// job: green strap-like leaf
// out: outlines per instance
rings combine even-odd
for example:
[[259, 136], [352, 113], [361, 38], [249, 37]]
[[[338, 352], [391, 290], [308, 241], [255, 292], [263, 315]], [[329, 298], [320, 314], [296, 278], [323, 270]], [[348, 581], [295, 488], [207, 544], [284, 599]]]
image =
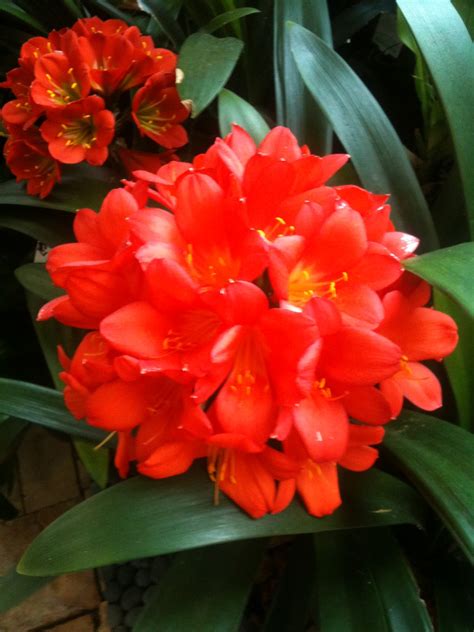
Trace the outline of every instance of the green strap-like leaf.
[[130, 25], [134, 25], [135, 21], [129, 13], [122, 11], [116, 7], [113, 3], [106, 0], [89, 0], [89, 4], [97, 8], [106, 13], [109, 17], [123, 20]]
[[474, 560], [474, 487], [472, 483], [474, 476], [474, 436], [459, 427], [424, 414], [409, 411], [405, 411], [399, 420], [388, 426], [383, 448], [388, 457], [402, 470], [432, 506], [458, 541], [469, 559]]
[[24, 288], [46, 301], [51, 300], [59, 296], [64, 294], [64, 290], [54, 286], [44, 264], [40, 263], [29, 263], [19, 267], [15, 271], [15, 275]]
[[415, 37], [434, 80], [448, 120], [455, 149], [471, 224], [471, 232], [474, 237], [474, 179], [472, 175], [474, 160], [474, 126], [472, 122], [472, 113], [474, 106], [474, 46], [468, 30], [450, 0], [431, 0], [427, 3], [414, 0], [396, 0]]
[[184, 72], [184, 80], [178, 87], [182, 99], [188, 99], [192, 101], [192, 117], [195, 118], [217, 95], [226, 83], [230, 76], [237, 62], [243, 47], [243, 42], [235, 38], [217, 38], [206, 33], [195, 33], [186, 39], [180, 51], [178, 63], [179, 68]]
[[311, 32], [297, 25], [290, 25], [291, 48], [300, 73], [315, 100], [325, 113], [339, 138], [352, 157], [353, 162], [364, 186], [377, 193], [390, 193], [393, 207], [393, 218], [398, 229], [414, 233], [422, 238], [421, 249], [428, 250], [437, 247], [437, 239], [432, 221], [422, 192], [403, 146], [383, 110], [362, 82], [341, 57]]
[[169, 39], [175, 48], [178, 48], [182, 43], [184, 39], [184, 34], [177, 22], [174, 16], [164, 2], [160, 0], [137, 0], [137, 4], [141, 10], [150, 15], [159, 28]]
[[36, 208], [0, 206], [0, 227], [17, 231], [27, 235], [43, 243], [53, 246], [62, 243], [73, 241], [74, 239], [72, 228], [72, 219], [71, 215], [56, 211], [51, 210], [38, 212]]
[[291, 546], [288, 556], [288, 561], [279, 581], [262, 632], [304, 632], [307, 628], [307, 624], [310, 602], [313, 593], [315, 580], [315, 566], [313, 536], [305, 535], [298, 537]]
[[258, 111], [246, 101], [231, 91], [224, 88], [219, 94], [218, 103], [219, 122], [220, 132], [223, 137], [231, 131], [232, 123], [236, 123], [245, 129], [258, 145], [261, 141], [270, 130], [268, 125]]
[[444, 365], [447, 371], [456, 401], [459, 424], [467, 430], [474, 430], [474, 355], [472, 351], [472, 343], [474, 339], [474, 320], [460, 305], [444, 294], [434, 289], [434, 304], [435, 308], [450, 315], [455, 321], [458, 327], [459, 340], [456, 348], [444, 361]]
[[13, 0], [0, 0], [0, 12], [5, 13], [14, 17], [28, 26], [42, 33], [43, 34], [47, 34], [47, 29], [35, 18], [28, 13], [22, 8], [14, 3]]
[[323, 533], [315, 536], [317, 580], [314, 608], [314, 617], [319, 623], [319, 629], [325, 632], [360, 632], [364, 631], [389, 632], [432, 632], [432, 626], [424, 602], [420, 599], [419, 590], [398, 543], [388, 528], [337, 533]]
[[474, 259], [474, 243], [468, 242], [409, 259], [404, 262], [405, 267], [451, 297], [456, 302], [464, 308], [470, 316], [474, 319], [474, 286], [473, 281]]
[[19, 575], [13, 567], [9, 573], [4, 576], [0, 577], [0, 614], [19, 604], [25, 599], [51, 581], [55, 577], [36, 577]]
[[230, 23], [252, 14], [259, 13], [259, 9], [248, 7], [243, 7], [233, 10], [227, 11], [215, 17], [206, 25], [200, 30], [210, 34]]
[[69, 169], [64, 175], [51, 194], [46, 198], [42, 200], [36, 197], [28, 195], [22, 183], [17, 183], [13, 180], [9, 180], [0, 184], [0, 205], [13, 206], [17, 205], [35, 207], [41, 213], [40, 209], [52, 209], [64, 211], [74, 211], [80, 208], [91, 208], [95, 210], [99, 209], [104, 198], [111, 188], [120, 186], [119, 180], [107, 169], [83, 165]]
[[326, 0], [318, 0], [318, 2], [309, 2], [305, 0], [276, 0], [274, 4], [274, 74], [277, 123], [289, 127], [297, 137], [300, 143], [308, 144], [315, 153], [324, 154], [330, 153], [332, 148], [332, 131], [324, 112], [314, 102], [299, 73], [290, 49], [289, 33], [286, 27], [289, 20], [307, 28], [322, 38], [328, 45], [332, 46], [331, 27]]
[[250, 538], [405, 523], [420, 524], [424, 521], [424, 507], [419, 496], [409, 487], [389, 475], [374, 471], [344, 477], [343, 491], [344, 505], [331, 516], [320, 519], [309, 516], [299, 502], [295, 502], [284, 512], [258, 520], [251, 519], [223, 496], [218, 507], [212, 505], [212, 486], [202, 464], [198, 463], [187, 475], [157, 481], [136, 477], [107, 489], [70, 510], [46, 528], [30, 546], [20, 564], [19, 570], [27, 574], [56, 574], [219, 543]]
[[252, 540], [224, 544], [187, 551], [179, 554], [155, 591], [154, 597], [145, 607], [132, 632], [178, 632], [188, 630], [195, 630], [201, 632], [236, 632], [237, 630], [266, 545], [266, 540]]
[[453, 4], [461, 16], [472, 38], [474, 38], [474, 5], [471, 0], [453, 0]]
[[106, 434], [99, 429], [91, 427], [84, 423], [76, 421], [65, 408], [62, 394], [54, 390], [33, 384], [4, 378], [0, 378], [0, 412], [25, 420], [42, 425], [53, 430], [60, 431], [96, 442], [103, 440]]
[[450, 313], [457, 323], [459, 328], [460, 339], [457, 348], [445, 361], [458, 408], [460, 423], [466, 428], [470, 428], [473, 422], [472, 416], [474, 409], [474, 355], [472, 351], [472, 344], [474, 332], [474, 286], [473, 282], [474, 258], [474, 243], [470, 242], [446, 248], [414, 258], [406, 260], [405, 267], [435, 286], [440, 291], [435, 293], [435, 304], [438, 309]]

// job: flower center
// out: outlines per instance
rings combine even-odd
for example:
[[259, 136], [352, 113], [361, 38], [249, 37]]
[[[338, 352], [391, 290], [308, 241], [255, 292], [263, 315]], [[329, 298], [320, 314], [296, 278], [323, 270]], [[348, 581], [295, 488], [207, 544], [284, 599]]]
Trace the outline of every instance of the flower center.
[[92, 145], [96, 140], [95, 131], [91, 114], [85, 114], [80, 118], [68, 123], [64, 123], [61, 125], [62, 131], [58, 132], [57, 137], [64, 137], [66, 140], [66, 146], [81, 146], [86, 149], [90, 149]]
[[200, 283], [208, 286], [212, 288], [219, 288], [225, 286], [239, 276], [240, 262], [232, 256], [228, 250], [211, 251], [202, 249], [198, 253], [194, 248], [192, 244], [188, 244], [184, 253], [184, 258], [191, 276]]
[[212, 339], [218, 329], [220, 322], [214, 313], [203, 310], [197, 310], [184, 313], [176, 327], [169, 329], [163, 343], [163, 349], [167, 351], [190, 351], [198, 347], [202, 347]]
[[67, 72], [70, 81], [59, 84], [55, 81], [49, 73], [46, 74], [47, 79], [51, 86], [47, 91], [50, 98], [57, 103], [62, 105], [66, 105], [72, 101], [79, 99], [81, 95], [79, 85], [74, 76], [74, 69], [70, 67]]
[[306, 266], [300, 263], [294, 268], [289, 277], [288, 288], [288, 299], [290, 303], [298, 307], [302, 307], [310, 300], [314, 297], [333, 299], [337, 297], [337, 288], [338, 284], [348, 281], [349, 277], [347, 272], [342, 272], [340, 277], [330, 280], [319, 281], [316, 270], [310, 265]]
[[257, 231], [261, 236], [269, 241], [273, 241], [280, 237], [288, 236], [294, 234], [295, 230], [295, 226], [287, 224], [287, 223], [283, 218], [278, 216], [274, 218], [274, 223], [270, 225], [263, 230], [258, 228]]
[[337, 396], [333, 396], [331, 388], [327, 384], [326, 378], [321, 378], [321, 379], [313, 381], [313, 390], [320, 393], [323, 397], [329, 401], [336, 401], [346, 396], [347, 392]]
[[160, 110], [160, 106], [166, 99], [166, 95], [162, 95], [158, 100], [152, 101], [143, 101], [140, 106], [137, 112], [137, 116], [143, 129], [144, 129], [153, 133], [162, 133], [171, 127], [173, 122], [176, 118], [176, 113], [165, 116]]
[[403, 372], [410, 376], [413, 375], [413, 372], [408, 363], [409, 363], [409, 359], [406, 355], [402, 355], [400, 361], [400, 367]]

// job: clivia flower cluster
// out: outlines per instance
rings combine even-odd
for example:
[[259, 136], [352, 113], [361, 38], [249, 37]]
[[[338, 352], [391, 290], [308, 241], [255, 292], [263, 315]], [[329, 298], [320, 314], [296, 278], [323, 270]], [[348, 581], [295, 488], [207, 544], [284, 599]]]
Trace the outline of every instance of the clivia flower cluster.
[[328, 515], [339, 506], [338, 468], [362, 471], [374, 465], [384, 433], [383, 425], [398, 415], [404, 398], [428, 411], [441, 406], [440, 384], [422, 360], [444, 358], [457, 343], [457, 327], [450, 317], [427, 306], [430, 287], [403, 270], [403, 260], [413, 255], [419, 240], [393, 229], [386, 195], [376, 195], [356, 186], [326, 186], [326, 182], [349, 158], [345, 155], [316, 156], [300, 146], [287, 128], [275, 127], [257, 148], [246, 131], [235, 125], [232, 132], [190, 163], [170, 162], [155, 173], [135, 172], [137, 180], [109, 193], [98, 214], [88, 209], [79, 210], [75, 219], [76, 243], [61, 245], [51, 251], [47, 266], [54, 283], [65, 290], [65, 294], [43, 306], [38, 319], [55, 318], [68, 325], [90, 329], [71, 360], [61, 351], [66, 404], [75, 417], [118, 435], [116, 466], [124, 477], [132, 461], [143, 475], [162, 479], [185, 472], [196, 459], [205, 458], [217, 499], [220, 490], [255, 518], [283, 510], [298, 492], [311, 515]]
[[[103, 21], [94, 17], [79, 20], [70, 28], [50, 32], [47, 37], [33, 37], [22, 46], [18, 67], [8, 72], [6, 81], [0, 86], [11, 90], [16, 97], [2, 106], [1, 115], [9, 136], [4, 149], [7, 164], [18, 180], [26, 180], [28, 194], [46, 197], [60, 177], [60, 163], [73, 164], [85, 161], [94, 166], [103, 165], [109, 154], [109, 146], [124, 124], [133, 121], [141, 133], [167, 149], [179, 147], [187, 143], [187, 135], [180, 123], [188, 117], [189, 110], [180, 100], [176, 87], [176, 55], [167, 49], [156, 48], [151, 37], [142, 35], [138, 28], [116, 19]], [[130, 158], [125, 148], [124, 159]]]

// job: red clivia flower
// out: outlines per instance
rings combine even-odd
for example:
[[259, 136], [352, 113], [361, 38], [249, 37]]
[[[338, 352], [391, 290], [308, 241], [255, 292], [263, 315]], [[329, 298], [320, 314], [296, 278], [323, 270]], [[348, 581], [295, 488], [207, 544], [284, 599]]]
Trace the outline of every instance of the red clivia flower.
[[50, 154], [59, 161], [68, 164], [78, 163], [84, 160], [93, 165], [102, 165], [108, 157], [108, 147], [114, 135], [115, 119], [111, 111], [105, 109], [104, 101], [99, 96], [90, 96], [60, 109], [53, 109], [48, 112], [46, 121], [41, 125], [40, 132], [47, 143]]
[[41, 198], [46, 197], [51, 191], [56, 182], [60, 181], [60, 170], [58, 162], [50, 156], [46, 145], [36, 128], [30, 127], [24, 131], [9, 125], [10, 135], [4, 147], [4, 154], [7, 165], [16, 177], [18, 183], [24, 179], [27, 183], [27, 192], [31, 195], [37, 195]]
[[407, 296], [396, 290], [387, 293], [383, 299], [385, 316], [377, 331], [383, 336], [397, 344], [403, 352], [398, 370], [381, 382], [381, 389], [390, 405], [393, 419], [400, 414], [404, 397], [421, 409], [431, 411], [442, 406], [442, 396], [440, 383], [432, 371], [422, 364], [421, 360], [440, 360], [452, 353], [458, 341], [457, 327], [451, 316], [425, 306], [429, 299], [429, 292], [426, 292], [426, 284], [421, 282], [420, 287]]
[[[50, 108], [61, 108], [88, 95], [91, 87], [90, 82], [89, 69], [82, 56], [77, 36], [74, 32], [68, 30], [61, 38], [61, 49], [54, 52], [41, 55], [40, 53], [34, 64], [34, 71], [35, 79], [31, 85], [31, 98], [36, 104]], [[32, 55], [36, 57], [34, 50]]]
[[89, 18], [81, 18], [70, 28], [79, 36], [83, 36], [87, 37], [96, 33], [100, 33], [109, 36], [117, 34], [124, 34], [129, 27], [127, 23], [119, 19], [113, 19], [103, 20], [96, 16]]
[[[187, 134], [181, 124], [189, 115], [189, 109], [180, 101], [176, 88], [176, 55], [167, 49], [156, 48], [151, 37], [143, 35], [136, 26], [129, 26], [121, 20], [104, 20], [94, 17], [78, 20], [73, 27], [51, 32], [45, 37], [33, 37], [22, 45], [18, 67], [7, 73], [7, 79], [0, 86], [11, 90], [15, 97], [2, 107], [1, 116], [14, 140], [18, 140], [20, 128], [26, 131], [37, 122], [46, 143], [51, 165], [58, 163], [74, 164], [85, 161], [94, 166], [102, 166], [111, 152], [115, 158], [119, 153], [131, 169], [150, 169], [155, 172], [171, 159], [178, 160], [175, 155], [149, 158], [145, 152], [134, 152], [124, 146], [131, 128], [125, 124], [132, 119], [139, 127], [142, 135], [147, 135], [167, 149], [179, 147], [187, 142]], [[147, 184], [131, 184], [127, 185], [145, 205], [147, 199]], [[31, 183], [27, 191], [45, 196], [52, 190], [45, 185], [35, 186]], [[127, 100], [121, 98], [121, 93], [135, 89], [132, 112], [126, 105]], [[15, 148], [15, 168], [18, 173], [17, 156], [23, 145], [17, 144]], [[117, 150], [109, 148], [114, 139], [117, 131]], [[54, 184], [54, 177], [47, 177], [48, 184]], [[103, 97], [111, 109], [107, 109]]]
[[[346, 160], [346, 156], [313, 157], [286, 128], [274, 128], [258, 147], [243, 129], [238, 127], [190, 163], [171, 162], [135, 172], [139, 180], [109, 194], [99, 214], [82, 209], [75, 219], [77, 242], [52, 249], [47, 266], [54, 281], [67, 293], [44, 307], [39, 318], [55, 317], [69, 325], [94, 328], [70, 363], [65, 361], [66, 400], [71, 410], [89, 423], [120, 434], [115, 463], [123, 477], [132, 461], [143, 475], [162, 478], [185, 472], [196, 459], [206, 459], [216, 503], [221, 491], [254, 518], [283, 510], [298, 492], [312, 516], [332, 514], [342, 502], [338, 479], [339, 467], [358, 472], [373, 466], [384, 434], [383, 425], [399, 412], [404, 397], [430, 411], [441, 403], [439, 384], [421, 360], [445, 358], [455, 347], [458, 332], [451, 318], [426, 306], [429, 299], [428, 287], [402, 271], [403, 260], [413, 255], [419, 240], [394, 229], [386, 196], [373, 194], [358, 187], [329, 187], [326, 182]], [[135, 117], [168, 86], [167, 77], [157, 74], [134, 96]], [[121, 26], [118, 35], [134, 43], [139, 34]], [[148, 196], [166, 208], [146, 208]], [[102, 38], [110, 27], [94, 22]]]
[[54, 317], [63, 323], [71, 326], [93, 329], [98, 327], [102, 319], [123, 305], [131, 302], [140, 295], [142, 280], [141, 270], [133, 256], [134, 248], [130, 245], [129, 218], [138, 211], [138, 205], [133, 195], [123, 190], [112, 190], [106, 197], [98, 214], [90, 209], [82, 209], [77, 212], [74, 222], [74, 230], [78, 243], [64, 244], [52, 249], [48, 257], [47, 268], [55, 284], [66, 290], [67, 294], [51, 301], [42, 308], [38, 316], [39, 321]]
[[142, 88], [138, 90], [134, 97], [132, 105], [132, 116], [140, 132], [164, 147], [169, 149], [179, 147], [187, 143], [188, 139], [185, 129], [179, 124], [189, 116], [189, 110], [182, 102], [174, 85], [174, 75], [170, 73], [158, 72], [150, 77]]
[[15, 68], [7, 73], [7, 80], [0, 85], [0, 87], [9, 88], [17, 98], [6, 103], [1, 110], [1, 116], [6, 123], [12, 125], [19, 125], [26, 129], [34, 123], [43, 111], [43, 108], [32, 101], [30, 95], [30, 86], [33, 79], [33, 74], [28, 70], [24, 68]]

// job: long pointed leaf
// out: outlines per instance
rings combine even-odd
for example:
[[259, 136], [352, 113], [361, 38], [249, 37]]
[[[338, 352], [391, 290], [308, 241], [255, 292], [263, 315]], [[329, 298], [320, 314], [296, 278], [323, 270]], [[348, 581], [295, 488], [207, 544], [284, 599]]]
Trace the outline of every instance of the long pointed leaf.
[[51, 581], [55, 577], [36, 577], [21, 575], [16, 572], [14, 567], [9, 573], [4, 576], [0, 577], [0, 614], [19, 604], [25, 599]]
[[107, 169], [83, 165], [70, 169], [62, 178], [61, 182], [57, 184], [53, 192], [46, 198], [42, 200], [36, 197], [28, 195], [22, 183], [17, 183], [13, 180], [9, 180], [0, 184], [0, 205], [12, 206], [17, 205], [33, 207], [37, 209], [52, 209], [64, 211], [74, 211], [79, 208], [86, 207], [98, 210], [106, 194], [115, 186], [119, 186], [121, 182]]
[[63, 290], [54, 286], [49, 275], [46, 270], [44, 264], [40, 263], [29, 263], [21, 266], [15, 270], [15, 275], [23, 287], [45, 301], [51, 300], [63, 294]]
[[383, 448], [388, 457], [403, 471], [433, 507], [457, 540], [470, 560], [474, 562], [474, 487], [471, 483], [474, 479], [474, 439], [473, 435], [454, 425], [420, 413], [406, 411], [399, 420], [389, 426]]
[[2, 378], [0, 378], [0, 412], [47, 427], [53, 430], [64, 432], [96, 442], [100, 441], [105, 437], [105, 433], [98, 429], [76, 421], [68, 412], [65, 407], [62, 395], [55, 390], [24, 382]]
[[30, 15], [22, 8], [17, 5], [11, 0], [0, 0], [0, 12], [5, 13], [14, 17], [28, 26], [42, 33], [43, 34], [47, 34], [47, 30], [37, 19]]
[[237, 9], [231, 10], [223, 13], [215, 17], [206, 25], [199, 30], [210, 34], [230, 23], [252, 14], [259, 13], [258, 9], [250, 7], [243, 7]]
[[404, 264], [407, 269], [424, 279], [449, 296], [466, 310], [469, 315], [474, 319], [474, 285], [472, 281], [474, 266], [474, 242], [460, 244], [407, 260]]
[[428, 250], [437, 247], [437, 239], [432, 220], [424, 197], [406, 152], [390, 122], [380, 106], [362, 82], [338, 54], [308, 30], [296, 25], [290, 25], [291, 48], [299, 70], [312, 96], [325, 113], [339, 138], [352, 157], [353, 162], [364, 186], [378, 193], [390, 193], [394, 220], [398, 229], [410, 232], [422, 237], [421, 249]]
[[317, 579], [317, 588], [315, 598], [315, 619], [319, 619], [320, 629], [326, 632], [360, 632], [368, 630], [376, 632], [432, 632], [432, 627], [425, 604], [420, 598], [418, 588], [397, 541], [388, 529], [377, 529], [369, 531], [363, 530], [339, 533], [319, 534], [315, 536]]
[[137, 0], [137, 3], [140, 9], [150, 15], [152, 20], [154, 20], [159, 28], [170, 40], [173, 44], [175, 48], [179, 47], [182, 43], [184, 39], [184, 35], [174, 16], [164, 4], [164, 3], [159, 0]]
[[158, 629], [163, 632], [194, 630], [201, 632], [237, 632], [258, 566], [261, 561], [266, 544], [265, 540], [252, 540], [218, 545], [184, 552], [178, 555], [155, 592], [155, 597], [145, 607], [132, 632], [154, 632]]
[[186, 39], [180, 51], [178, 64], [184, 75], [183, 82], [178, 86], [181, 97], [192, 101], [192, 117], [196, 117], [217, 95], [227, 82], [237, 62], [244, 44], [236, 38], [217, 38], [206, 33], [195, 33]]
[[459, 422], [461, 426], [468, 430], [474, 430], [474, 355], [472, 351], [472, 342], [474, 338], [474, 320], [468, 313], [449, 297], [435, 289], [434, 296], [434, 304], [437, 309], [450, 315], [455, 321], [458, 327], [459, 339], [457, 347], [450, 356], [444, 359], [444, 363], [456, 401]]
[[286, 24], [290, 20], [307, 28], [322, 38], [328, 45], [332, 47], [332, 37], [328, 9], [326, 0], [319, 0], [315, 2], [309, 2], [305, 0], [293, 0], [289, 3], [285, 0], [276, 0], [274, 4], [274, 71], [277, 123], [289, 127], [297, 137], [300, 143], [307, 143], [316, 153], [325, 154], [330, 153], [332, 146], [332, 131], [324, 112], [314, 102], [298, 71], [290, 49], [290, 40]]
[[44, 210], [40, 212], [36, 209], [23, 207], [19, 208], [3, 206], [0, 209], [0, 227], [18, 231], [48, 245], [54, 245], [74, 240], [72, 228], [72, 217], [64, 213], [50, 210], [46, 212]]
[[220, 132], [223, 137], [230, 132], [232, 123], [236, 123], [245, 129], [258, 145], [270, 129], [264, 119], [256, 109], [243, 99], [229, 90], [223, 89], [219, 94], [218, 107]]
[[407, 260], [406, 267], [412, 272], [418, 275], [434, 285], [440, 292], [435, 292], [435, 304], [437, 308], [447, 312], [454, 318], [458, 325], [460, 338], [456, 349], [445, 361], [446, 366], [456, 400], [461, 425], [466, 428], [470, 428], [473, 422], [472, 416], [474, 409], [474, 357], [472, 351], [472, 345], [474, 333], [474, 285], [472, 281], [474, 266], [474, 243], [464, 243]]
[[137, 477], [114, 486], [94, 496], [67, 512], [44, 530], [30, 546], [20, 564], [19, 572], [32, 575], [53, 574], [105, 565], [117, 562], [242, 539], [360, 527], [378, 526], [403, 523], [421, 524], [424, 519], [424, 507], [416, 493], [400, 481], [386, 474], [376, 471], [344, 477], [343, 493], [346, 503], [332, 516], [319, 519], [309, 516], [297, 501], [280, 514], [254, 521], [223, 497], [218, 507], [212, 506], [212, 490], [204, 468], [197, 464], [187, 475], [158, 481]]
[[474, 237], [474, 179], [471, 174], [474, 161], [474, 127], [472, 123], [472, 112], [474, 105], [474, 48], [472, 40], [466, 27], [450, 0], [432, 0], [428, 3], [411, 0], [396, 0], [415, 37], [431, 73], [446, 114], [452, 136], [470, 218], [471, 233]]

